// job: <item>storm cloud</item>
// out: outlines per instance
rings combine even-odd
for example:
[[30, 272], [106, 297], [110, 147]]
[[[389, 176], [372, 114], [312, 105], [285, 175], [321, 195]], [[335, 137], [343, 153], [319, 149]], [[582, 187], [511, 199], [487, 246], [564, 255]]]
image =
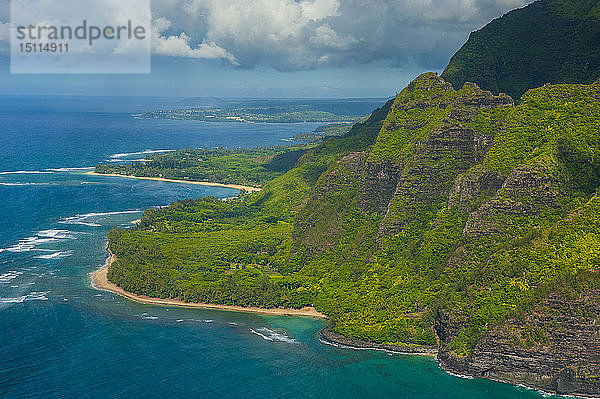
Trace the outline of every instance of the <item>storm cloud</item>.
[[[153, 0], [153, 53], [160, 56], [171, 57], [218, 59], [234, 68], [249, 69], [264, 67], [284, 71], [310, 70], [322, 67], [345, 67], [363, 64], [378, 63], [394, 67], [438, 68], [446, 63], [451, 55], [466, 41], [469, 33], [508, 11], [529, 4], [530, 0]], [[9, 1], [3, 0], [4, 6], [0, 11], [0, 40], [6, 40]]]

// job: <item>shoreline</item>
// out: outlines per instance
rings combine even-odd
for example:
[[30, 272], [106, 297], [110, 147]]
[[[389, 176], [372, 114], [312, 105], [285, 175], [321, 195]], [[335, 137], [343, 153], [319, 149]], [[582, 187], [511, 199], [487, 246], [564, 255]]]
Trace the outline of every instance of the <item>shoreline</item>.
[[217, 310], [264, 314], [266, 315], [308, 317], [325, 319], [328, 317], [311, 307], [307, 307], [300, 309], [272, 308], [245, 307], [239, 306], [186, 302], [175, 299], [164, 299], [148, 297], [148, 296], [131, 293], [111, 282], [107, 278], [108, 269], [112, 263], [116, 260], [116, 255], [109, 252], [110, 255], [103, 267], [91, 273], [91, 286], [97, 290], [108, 291], [136, 302], [151, 305], [169, 306], [189, 308], [195, 308], [211, 310]]
[[371, 350], [382, 351], [390, 353], [399, 354], [419, 356], [437, 357], [438, 351], [438, 347], [412, 346], [402, 346], [387, 344], [380, 344], [346, 337], [340, 334], [334, 332], [327, 327], [326, 327], [318, 331], [319, 339], [322, 343], [333, 346], [347, 348], [357, 350]]
[[[311, 307], [297, 309], [244, 307], [240, 306], [185, 302], [180, 300], [155, 298], [131, 293], [111, 282], [107, 278], [108, 267], [118, 258], [107, 249], [110, 255], [107, 259], [104, 266], [91, 273], [91, 285], [95, 290], [107, 291], [139, 303], [153, 305], [239, 312], [279, 316], [309, 317], [323, 319], [328, 317]], [[396, 354], [415, 356], [422, 356], [434, 358], [442, 371], [457, 378], [469, 379], [478, 378], [486, 379], [515, 386], [520, 386], [526, 389], [549, 395], [561, 397], [569, 397], [587, 399], [600, 399], [595, 396], [578, 393], [572, 394], [562, 394], [546, 390], [540, 387], [536, 387], [513, 381], [484, 376], [462, 374], [442, 362], [438, 356], [439, 352], [437, 347], [400, 346], [385, 344], [381, 344], [349, 338], [334, 332], [327, 327], [318, 330], [318, 340], [323, 344], [355, 350], [373, 350]]]
[[209, 186], [218, 187], [231, 188], [239, 190], [243, 190], [249, 192], [256, 192], [261, 190], [261, 188], [257, 187], [240, 185], [236, 184], [227, 184], [211, 182], [192, 181], [186, 180], [181, 180], [164, 178], [156, 177], [149, 177], [129, 175], [113, 174], [109, 174], [97, 173], [93, 171], [85, 172], [86, 175], [95, 176], [100, 176], [117, 177], [135, 179], [177, 183], [190, 184]]

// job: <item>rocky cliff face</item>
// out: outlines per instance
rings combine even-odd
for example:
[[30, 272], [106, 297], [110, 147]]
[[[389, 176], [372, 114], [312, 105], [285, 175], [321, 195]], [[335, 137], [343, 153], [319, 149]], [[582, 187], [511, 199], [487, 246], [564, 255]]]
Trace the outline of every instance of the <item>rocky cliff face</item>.
[[[537, 166], [526, 166], [515, 169], [506, 179], [493, 197], [468, 215], [469, 217], [463, 232], [465, 236], [474, 237], [492, 233], [501, 233], [507, 231], [507, 225], [498, 223], [499, 220], [506, 220], [506, 218], [498, 218], [498, 213], [507, 216], [532, 215], [547, 207], [559, 208], [558, 199], [568, 193], [564, 183], [550, 170]], [[492, 186], [496, 187], [501, 180], [495, 176], [488, 175], [485, 179], [491, 179]], [[460, 186], [460, 178], [456, 183]], [[494, 190], [487, 190], [489, 194]]]
[[[348, 208], [355, 202], [360, 211], [380, 215], [376, 244], [384, 256], [394, 252], [388, 267], [404, 267], [415, 258], [415, 266], [392, 283], [424, 275], [434, 283], [452, 287], [447, 294], [428, 303], [422, 299], [398, 316], [407, 326], [414, 320], [431, 324], [439, 343], [439, 360], [444, 367], [456, 373], [517, 383], [558, 393], [600, 395], [600, 291], [597, 287], [599, 266], [587, 277], [586, 289], [576, 288], [570, 295], [558, 294], [559, 279], [578, 279], [577, 272], [597, 263], [593, 250], [565, 274], [574, 252], [562, 259], [567, 235], [558, 237], [559, 224], [582, 212], [576, 208], [589, 199], [579, 191], [568, 173], [569, 168], [591, 163], [564, 164], [557, 160], [558, 144], [579, 147], [580, 137], [568, 145], [569, 138], [558, 131], [572, 131], [584, 119], [600, 127], [599, 85], [574, 88], [570, 91], [548, 86], [525, 99], [530, 103], [516, 107], [507, 95], [495, 95], [467, 82], [459, 91], [434, 74], [423, 74], [396, 97], [372, 150], [348, 154], [322, 176], [312, 193], [303, 220], [321, 224], [327, 234], [304, 242], [308, 247], [324, 242], [333, 249], [345, 222], [340, 210], [332, 205], [343, 191]], [[585, 234], [572, 225], [569, 241], [574, 248], [587, 248], [581, 237], [596, 237], [600, 230], [591, 226]], [[552, 113], [578, 103], [583, 116], [559, 119]], [[437, 238], [435, 234], [454, 236], [426, 251], [421, 249]], [[417, 262], [435, 262], [443, 265], [426, 272], [431, 265]], [[318, 218], [324, 211], [329, 217], [328, 222]], [[585, 140], [596, 141], [597, 132], [592, 134]], [[547, 269], [536, 270], [547, 261]]]
[[[360, 204], [366, 209], [374, 210], [385, 215], [379, 234], [379, 238], [393, 236], [414, 220], [415, 213], [424, 207], [443, 201], [449, 196], [457, 177], [481, 162], [493, 139], [488, 134], [473, 129], [471, 125], [483, 110], [490, 110], [500, 107], [512, 107], [515, 103], [506, 95], [495, 96], [468, 82], [460, 91], [455, 91], [450, 85], [434, 74], [423, 74], [407, 90], [398, 96], [382, 129], [386, 135], [381, 134], [374, 147], [389, 147], [386, 138], [402, 135], [411, 139], [406, 141], [407, 146], [395, 158], [393, 154], [383, 154], [383, 160], [379, 157], [370, 157], [361, 179]], [[433, 93], [420, 98], [414, 96], [410, 89], [420, 93]]]
[[366, 163], [364, 168], [360, 175], [360, 195], [358, 200], [360, 206], [363, 210], [376, 212], [380, 214], [385, 214], [391, 199], [395, 192], [402, 175], [402, 166], [389, 161], [378, 163]]
[[[573, 299], [564, 295], [552, 294], [523, 319], [510, 319], [490, 331], [481, 338], [470, 355], [466, 357], [459, 357], [447, 350], [441, 350], [437, 357], [445, 368], [463, 374], [517, 383], [561, 394], [590, 395], [600, 393], [600, 290], [585, 291]], [[457, 324], [450, 321], [447, 315], [440, 314], [437, 321], [436, 329], [444, 347], [458, 331]]]

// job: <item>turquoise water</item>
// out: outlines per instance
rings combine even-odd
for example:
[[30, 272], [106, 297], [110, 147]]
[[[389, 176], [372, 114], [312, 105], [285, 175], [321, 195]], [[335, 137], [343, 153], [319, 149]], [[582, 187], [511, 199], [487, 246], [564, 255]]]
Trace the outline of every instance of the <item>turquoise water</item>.
[[84, 175], [85, 168], [105, 160], [136, 159], [141, 152], [187, 147], [278, 145], [296, 133], [311, 131], [316, 125], [207, 124], [195, 122], [134, 119], [131, 115], [168, 104], [169, 99], [59, 98], [0, 98], [0, 398], [165, 398], [169, 397], [230, 398], [540, 398], [537, 392], [485, 380], [456, 378], [443, 372], [431, 358], [391, 355], [383, 352], [354, 350], [328, 346], [317, 340], [317, 331], [325, 324], [319, 320], [143, 305], [90, 287], [88, 274], [105, 263], [105, 234], [114, 226], [128, 227], [148, 207], [165, 205], [174, 200], [209, 195], [228, 197], [237, 193], [231, 189]]

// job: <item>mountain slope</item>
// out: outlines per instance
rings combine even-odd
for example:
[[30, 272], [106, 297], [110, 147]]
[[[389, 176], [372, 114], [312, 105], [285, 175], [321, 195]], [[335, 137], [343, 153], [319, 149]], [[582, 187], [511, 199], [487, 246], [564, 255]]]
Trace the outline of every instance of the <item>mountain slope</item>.
[[311, 305], [329, 316], [329, 329], [346, 337], [386, 345], [408, 352], [436, 352], [443, 366], [463, 374], [501, 379], [561, 393], [600, 395], [600, 357], [598, 353], [600, 330], [600, 197], [600, 85], [550, 85], [528, 91], [517, 106], [506, 94], [497, 96], [468, 82], [459, 91], [432, 72], [419, 76], [391, 102], [339, 139], [330, 140], [302, 155], [296, 167], [265, 185], [263, 191], [226, 202], [214, 199], [178, 202], [169, 207], [147, 211], [138, 228], [110, 232], [109, 247], [118, 257], [109, 270], [109, 279], [128, 290], [145, 295], [237, 305], [300, 307]]
[[476, 83], [481, 87], [495, 93], [504, 92], [518, 100], [524, 92], [531, 88], [539, 87], [546, 83], [591, 83], [600, 77], [600, 3], [596, 0], [539, 0], [524, 8], [512, 11], [470, 35], [469, 39], [453, 57], [441, 76], [456, 87], [461, 87], [467, 81]]

